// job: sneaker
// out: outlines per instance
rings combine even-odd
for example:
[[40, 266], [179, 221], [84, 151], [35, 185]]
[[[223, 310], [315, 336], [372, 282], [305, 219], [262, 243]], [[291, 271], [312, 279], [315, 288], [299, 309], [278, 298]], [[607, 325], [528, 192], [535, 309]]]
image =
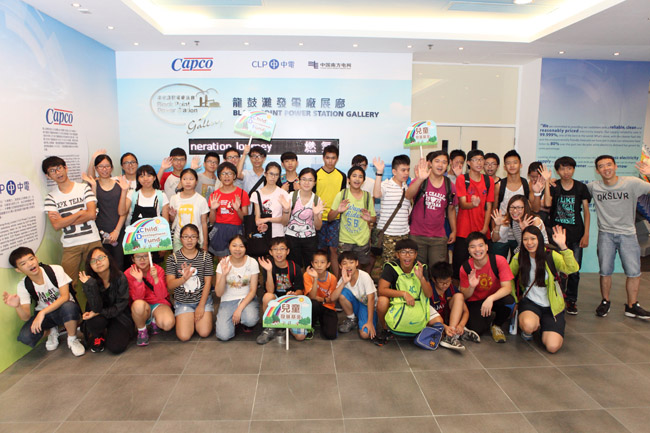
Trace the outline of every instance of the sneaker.
[[609, 313], [611, 305], [611, 302], [604, 299], [603, 299], [599, 305], [596, 310], [596, 315], [600, 317], [605, 317]]
[[242, 331], [245, 333], [251, 333], [253, 331], [253, 327], [250, 327], [242, 324], [241, 327]]
[[491, 328], [492, 337], [496, 343], [505, 343], [506, 341], [506, 337], [503, 331], [500, 326], [493, 324]]
[[47, 338], [45, 345], [47, 351], [52, 351], [56, 349], [59, 345], [59, 332], [58, 327], [55, 327], [51, 328], [50, 333]]
[[625, 308], [625, 316], [631, 317], [635, 317], [641, 319], [650, 319], [650, 312], [641, 307], [639, 303], [637, 302], [630, 307], [626, 303]]
[[149, 337], [147, 329], [146, 328], [142, 330], [138, 330], [136, 342], [137, 347], [138, 346], [147, 346], [149, 343]]
[[261, 334], [257, 337], [256, 342], [261, 345], [266, 344], [273, 339], [276, 335], [277, 330], [274, 328], [264, 328]]
[[375, 338], [373, 340], [374, 344], [378, 346], [382, 346], [386, 344], [388, 339], [388, 331], [382, 328], [378, 329], [380, 330], [377, 330]]
[[346, 316], [346, 319], [339, 325], [338, 330], [339, 332], [343, 333], [347, 333], [356, 328], [358, 323], [358, 319], [356, 317], [352, 318], [347, 318]]
[[477, 343], [480, 343], [480, 336], [475, 331], [471, 330], [466, 327], [464, 327], [464, 331], [462, 335], [460, 336], [461, 340], [465, 341], [469, 341]]
[[523, 340], [527, 341], [531, 341], [534, 335], [526, 333], [522, 331], [520, 331], [520, 334]]
[[102, 337], [98, 337], [93, 340], [93, 343], [91, 347], [91, 352], [95, 353], [102, 352], [104, 351], [104, 347], [105, 339]]
[[151, 322], [151, 334], [154, 335], [158, 335], [161, 331], [160, 329], [155, 322]]
[[68, 346], [74, 356], [78, 357], [84, 355], [85, 353], [85, 348], [78, 338], [75, 337], [75, 339], [71, 341], [68, 341]]
[[448, 349], [461, 351], [465, 350], [465, 348], [460, 342], [457, 336], [451, 337], [447, 335], [444, 335], [440, 341], [439, 345]]
[[566, 313], [572, 315], [577, 315], [578, 313], [577, 304], [573, 301], [566, 300]]

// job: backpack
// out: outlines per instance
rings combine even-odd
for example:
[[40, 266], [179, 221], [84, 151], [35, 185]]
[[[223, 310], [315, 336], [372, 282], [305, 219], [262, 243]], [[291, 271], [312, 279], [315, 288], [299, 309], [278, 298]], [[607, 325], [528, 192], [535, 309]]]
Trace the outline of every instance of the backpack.
[[[162, 216], [163, 198], [163, 191], [159, 190], [155, 190], [154, 207], [157, 207], [157, 214]], [[132, 197], [130, 211], [129, 209], [128, 220], [130, 224], [134, 222], [131, 219], [136, 205], [138, 201], [139, 195], [139, 190], [135, 190], [135, 197]]]
[[[507, 175], [505, 178], [501, 178], [498, 182], [500, 186], [497, 203], [495, 209], [499, 209], [502, 202], [504, 198], [507, 184]], [[524, 191], [523, 194], [528, 201], [530, 190], [529, 185], [527, 179], [520, 177]]]
[[[496, 261], [496, 255], [494, 254], [488, 254], [489, 262], [493, 272], [498, 280], [500, 280], [499, 272], [498, 267]], [[462, 266], [468, 276], [469, 276], [472, 270], [468, 260], [462, 264]]]
[[444, 331], [444, 326], [441, 322], [437, 322], [430, 326], [427, 326], [418, 334], [414, 340], [414, 344], [419, 347], [423, 349], [430, 350], [436, 350], [438, 347], [443, 335]]
[[556, 288], [559, 286], [561, 292], [564, 297], [566, 297], [566, 288], [568, 280], [568, 276], [559, 272], [556, 267], [552, 257], [553, 249], [546, 247], [546, 264], [554, 278], [556, 286]]
[[398, 276], [394, 289], [408, 292], [415, 300], [415, 306], [408, 306], [403, 298], [392, 298], [390, 307], [385, 316], [385, 322], [392, 331], [411, 335], [419, 333], [425, 328], [430, 318], [429, 303], [429, 299], [422, 290], [420, 281], [412, 270], [409, 274], [404, 273], [398, 263], [390, 262], [384, 266], [390, 266], [394, 269]]
[[[243, 219], [244, 232], [244, 236], [246, 240], [246, 245], [247, 255], [254, 257], [259, 257], [269, 254], [270, 244], [272, 236], [272, 223], [267, 223], [268, 229], [263, 233], [259, 232], [255, 220], [255, 214], [250, 215], [245, 215]], [[260, 211], [260, 218], [264, 218], [271, 217], [271, 215], [264, 212], [261, 200], [261, 194], [257, 190], [257, 198]]]
[[[298, 195], [299, 191], [294, 190], [292, 194], [291, 207], [291, 213], [293, 213], [293, 211], [298, 199]], [[317, 206], [319, 197], [315, 194], [314, 193], [313, 203], [313, 207]]]
[[[43, 263], [39, 263], [39, 266], [43, 268], [48, 280], [56, 287], [59, 288], [58, 282], [53, 268], [49, 265]], [[24, 281], [24, 285], [31, 298], [37, 306], [38, 303], [38, 296], [35, 290], [34, 283], [29, 277], [25, 277]], [[74, 302], [78, 304], [76, 296], [76, 291], [70, 284], [69, 292]]]
[[[445, 208], [446, 210], [453, 201], [455, 195], [452, 191], [451, 186], [451, 180], [447, 176], [443, 176], [446, 194], [446, 206]], [[425, 194], [429, 182], [428, 178], [421, 185], [413, 200], [413, 209], [415, 209], [415, 206], [419, 199]], [[423, 208], [424, 217], [426, 218], [426, 205]], [[413, 211], [409, 216], [409, 226], [411, 222]], [[445, 212], [445, 218], [447, 218], [447, 214]]]
[[[489, 194], [490, 184], [490, 178], [488, 175], [484, 174], [482, 176], [488, 192]], [[465, 185], [466, 191], [468, 191], [470, 186], [470, 180], [469, 173], [468, 173], [464, 175]], [[484, 209], [487, 209], [487, 199], [484, 204]]]
[[[363, 192], [364, 204], [364, 209], [369, 210], [370, 198], [370, 194], [366, 191], [361, 191]], [[345, 200], [349, 189], [347, 188], [343, 190], [343, 195], [341, 201]]]

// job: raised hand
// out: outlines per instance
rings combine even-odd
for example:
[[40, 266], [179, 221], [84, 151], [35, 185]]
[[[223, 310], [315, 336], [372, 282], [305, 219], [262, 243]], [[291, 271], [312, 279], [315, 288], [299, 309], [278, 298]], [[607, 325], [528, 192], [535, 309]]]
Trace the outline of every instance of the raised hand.
[[313, 207], [313, 212], [315, 216], [322, 214], [323, 211], [326, 204], [321, 200], [320, 199], [315, 207]]
[[361, 218], [365, 221], [370, 223], [372, 221], [372, 217], [370, 211], [366, 209], [361, 209]]
[[536, 216], [530, 215], [526, 215], [522, 220], [520, 217], [519, 224], [522, 231], [527, 227], [533, 224], [535, 217]]
[[230, 257], [225, 257], [220, 263], [221, 267], [222, 275], [226, 275], [231, 271], [232, 267], [232, 265], [230, 261]]
[[100, 155], [104, 155], [107, 154], [107, 150], [105, 149], [98, 149], [92, 154], [91, 159], [91, 161], [94, 161], [95, 158]]
[[418, 279], [423, 278], [423, 266], [418, 260], [415, 265], [413, 269], [415, 274]]
[[539, 176], [536, 180], [531, 186], [533, 192], [537, 194], [541, 193], [544, 189], [546, 181], [544, 177], [543, 176]]
[[478, 207], [480, 204], [481, 199], [480, 197], [476, 195], [472, 195], [471, 198], [471, 202], [474, 207]]
[[192, 275], [193, 271], [191, 265], [186, 262], [181, 265], [181, 273], [182, 277], [186, 282]]
[[122, 191], [128, 191], [128, 190], [130, 186], [128, 179], [123, 175], [124, 176], [120, 176], [117, 178], [117, 182]]
[[341, 274], [341, 279], [345, 286], [347, 284], [351, 281], [352, 274], [352, 270], [348, 269], [344, 269]]
[[457, 177], [463, 174], [462, 173], [463, 164], [465, 164], [459, 161], [457, 161], [452, 163], [452, 168], [451, 166], [452, 171], [456, 177]]
[[472, 269], [472, 270], [468, 276], [468, 281], [471, 288], [475, 288], [478, 286], [479, 282], [479, 278], [475, 269]]
[[82, 172], [81, 175], [82, 180], [87, 183], [92, 187], [96, 185], [96, 180], [87, 174]]
[[318, 274], [316, 270], [311, 266], [308, 266], [306, 270], [306, 273], [315, 280], [316, 279], [318, 278]]
[[90, 278], [84, 271], [80, 271], [82, 272], [79, 272], [79, 279], [82, 283], [83, 284], [87, 282]]
[[6, 290], [3, 294], [3, 300], [6, 305], [10, 307], [17, 308], [20, 304], [20, 299], [18, 295], [16, 294], [9, 294]]
[[249, 154], [251, 146], [248, 144], [244, 146], [243, 152], [243, 156], [245, 156]]
[[350, 203], [348, 199], [344, 199], [346, 200], [342, 200], [339, 205], [337, 211], [339, 214], [345, 212], [349, 207], [349, 203]]
[[211, 210], [215, 210], [216, 211], [220, 206], [220, 194], [216, 194], [215, 196], [211, 198], [210, 205]]
[[142, 282], [144, 276], [142, 271], [141, 271], [135, 264], [131, 266], [129, 270], [132, 277], [135, 278], [137, 282]]
[[172, 167], [172, 165], [173, 157], [169, 156], [171, 157], [164, 158], [161, 163], [161, 168], [164, 170], [166, 170]]
[[635, 166], [640, 173], [646, 176], [650, 176], [650, 159], [644, 159], [646, 160], [642, 160], [635, 163]]
[[538, 171], [540, 175], [544, 180], [545, 182], [549, 182], [552, 177], [552, 173], [550, 169], [548, 169], [546, 165], [542, 165], [542, 167], [538, 169]]
[[558, 225], [557, 225], [552, 228], [553, 233], [552, 236], [553, 241], [557, 244], [560, 249], [563, 250], [567, 248], [566, 243], [566, 231], [562, 226]]
[[272, 262], [264, 257], [260, 257], [259, 259], [258, 257], [258, 262], [261, 267], [268, 272], [271, 272], [272, 270]]
[[491, 216], [495, 224], [495, 225], [499, 226], [503, 225], [504, 221], [505, 220], [504, 215], [502, 215], [498, 209], [496, 209], [492, 212], [492, 216]]
[[190, 169], [191, 168], [197, 171], [202, 165], [202, 163], [200, 161], [200, 157], [198, 156], [194, 156], [191, 161]]
[[417, 166], [416, 165], [415, 173], [418, 179], [426, 180], [428, 178], [431, 173], [431, 169], [426, 159], [420, 159], [420, 160]]
[[240, 210], [241, 206], [241, 198], [238, 196], [236, 196], [234, 201], [233, 201], [231, 205], [232, 207], [236, 212]]
[[373, 160], [373, 165], [375, 166], [376, 172], [381, 173], [383, 173], [385, 168], [385, 163], [378, 157], [374, 157]]

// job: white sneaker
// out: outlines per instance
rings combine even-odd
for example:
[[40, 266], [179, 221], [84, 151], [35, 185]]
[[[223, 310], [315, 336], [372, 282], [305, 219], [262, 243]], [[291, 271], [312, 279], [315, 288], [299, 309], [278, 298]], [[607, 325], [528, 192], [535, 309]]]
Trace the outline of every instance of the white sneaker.
[[45, 344], [45, 346], [47, 351], [54, 351], [59, 345], [59, 334], [58, 327], [55, 327], [51, 328], [50, 333]]
[[68, 341], [68, 346], [75, 357], [81, 356], [85, 354], [85, 348], [78, 338], [75, 337], [75, 339], [71, 341], [73, 342]]

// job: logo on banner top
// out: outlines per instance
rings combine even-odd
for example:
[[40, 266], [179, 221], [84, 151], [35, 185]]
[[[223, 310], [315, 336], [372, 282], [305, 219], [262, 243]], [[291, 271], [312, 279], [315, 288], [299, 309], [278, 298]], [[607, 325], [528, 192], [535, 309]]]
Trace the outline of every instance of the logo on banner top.
[[177, 71], [211, 71], [214, 63], [213, 57], [186, 57], [184, 58], [177, 58], [172, 61], [171, 66], [172, 70]]
[[344, 62], [321, 62], [314, 60], [312, 61], [308, 61], [308, 67], [315, 69], [340, 70], [347, 70], [352, 69], [352, 63]]
[[63, 126], [72, 126], [73, 120], [73, 112], [71, 111], [54, 108], [47, 109], [45, 115], [47, 124], [53, 124]]
[[253, 68], [264, 68], [268, 67], [273, 70], [276, 70], [280, 68], [285, 69], [287, 68], [292, 69], [295, 67], [295, 61], [292, 60], [288, 61], [284, 60], [280, 61], [276, 59], [269, 60], [255, 60], [250, 63]]

